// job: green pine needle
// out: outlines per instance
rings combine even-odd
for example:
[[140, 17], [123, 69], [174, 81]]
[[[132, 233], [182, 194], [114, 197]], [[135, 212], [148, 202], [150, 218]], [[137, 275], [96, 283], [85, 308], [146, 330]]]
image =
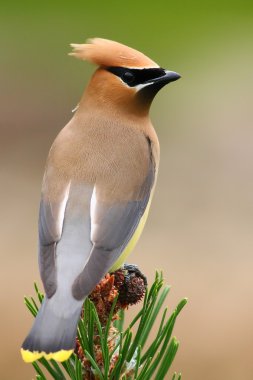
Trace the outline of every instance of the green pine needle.
[[[187, 302], [187, 298], [180, 301], [174, 311], [168, 316], [168, 309], [163, 306], [170, 290], [170, 286], [164, 286], [163, 273], [156, 272], [155, 279], [149, 290], [147, 290], [144, 298], [142, 310], [136, 316], [124, 331], [124, 311], [120, 310], [117, 314], [119, 318], [114, 321], [114, 311], [117, 301], [117, 296], [113, 303], [106, 325], [102, 327], [95, 305], [87, 298], [84, 303], [84, 312], [78, 323], [78, 338], [82, 355], [73, 354], [70, 359], [62, 363], [58, 363], [53, 360], [40, 359], [32, 364], [36, 372], [36, 380], [47, 380], [49, 375], [56, 380], [81, 380], [91, 378], [102, 380], [148, 380], [152, 379], [159, 380], [167, 379], [176, 380], [181, 380], [181, 373], [174, 373], [167, 377], [179, 346], [178, 340], [172, 334], [177, 317]], [[25, 297], [23, 302], [35, 318], [44, 296], [34, 283], [37, 300], [32, 297]], [[160, 323], [154, 339], [147, 345], [150, 336], [155, 322], [159, 317], [162, 312]], [[137, 326], [135, 335], [132, 332], [132, 326]], [[101, 353], [99, 363], [97, 352], [98, 348]], [[42, 370], [43, 366], [46, 371]]]

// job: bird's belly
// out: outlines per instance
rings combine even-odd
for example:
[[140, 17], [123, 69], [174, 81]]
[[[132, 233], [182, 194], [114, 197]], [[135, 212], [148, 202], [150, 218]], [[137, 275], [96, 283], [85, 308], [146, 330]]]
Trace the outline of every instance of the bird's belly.
[[128, 256], [132, 251], [137, 243], [145, 225], [148, 215], [150, 207], [151, 201], [151, 196], [150, 199], [148, 203], [145, 211], [142, 217], [141, 218], [139, 223], [134, 233], [129, 241], [127, 245], [122, 252], [122, 253], [118, 259], [113, 265], [110, 270], [110, 272], [113, 272], [120, 268], [123, 264]]

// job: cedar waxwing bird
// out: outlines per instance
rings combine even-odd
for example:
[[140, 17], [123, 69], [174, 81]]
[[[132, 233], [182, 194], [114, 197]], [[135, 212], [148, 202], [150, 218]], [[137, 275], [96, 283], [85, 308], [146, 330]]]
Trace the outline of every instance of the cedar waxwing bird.
[[133, 249], [142, 231], [146, 221], [156, 180], [159, 162], [159, 142], [149, 117], [149, 108], [156, 93], [165, 85], [180, 78], [180, 74], [162, 69], [153, 61], [140, 52], [116, 42], [103, 39], [95, 38], [84, 44], [73, 44], [72, 56], [92, 62], [98, 66], [81, 99], [78, 107], [71, 120], [59, 134], [51, 147], [47, 161], [43, 182], [39, 218], [39, 265], [41, 277], [45, 291], [45, 297], [31, 330], [24, 342], [21, 350], [24, 361], [31, 362], [42, 357], [63, 361], [69, 358], [74, 349], [78, 322], [84, 300], [108, 271], [114, 271], [122, 266], [127, 256]]

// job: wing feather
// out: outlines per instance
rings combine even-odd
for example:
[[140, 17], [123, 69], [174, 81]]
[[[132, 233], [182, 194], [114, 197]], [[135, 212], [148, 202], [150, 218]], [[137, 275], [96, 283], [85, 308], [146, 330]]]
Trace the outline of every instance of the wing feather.
[[50, 198], [45, 196], [47, 194], [42, 194], [42, 198], [40, 203], [39, 220], [39, 267], [42, 281], [48, 298], [52, 297], [55, 292], [57, 287], [56, 280], [56, 246], [61, 237], [63, 226], [64, 216], [69, 193], [69, 184], [62, 191], [62, 193], [58, 201], [51, 201]]

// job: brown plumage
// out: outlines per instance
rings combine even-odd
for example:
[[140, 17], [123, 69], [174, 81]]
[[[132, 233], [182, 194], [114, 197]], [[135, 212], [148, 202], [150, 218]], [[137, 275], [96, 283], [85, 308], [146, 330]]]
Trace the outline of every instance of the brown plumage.
[[149, 118], [149, 108], [155, 94], [166, 84], [179, 78], [178, 74], [163, 69], [143, 54], [131, 48], [112, 41], [96, 38], [83, 45], [72, 45], [74, 49], [72, 55], [99, 65], [85, 91], [81, 99], [79, 106], [72, 119], [60, 133], [53, 144], [49, 154], [43, 181], [39, 225], [40, 250], [39, 255], [40, 271], [46, 294], [46, 297], [32, 329], [22, 347], [22, 354], [25, 361], [31, 361], [43, 356], [62, 361], [70, 355], [74, 347], [77, 323], [84, 298], [89, 294], [106, 272], [119, 268], [138, 240], [146, 220], [156, 180], [159, 161], [159, 144], [156, 134]]
[[103, 66], [107, 67], [112, 66], [119, 66], [133, 68], [140, 68], [159, 67], [156, 63], [142, 53], [134, 49], [117, 42], [105, 39], [99, 38], [95, 38], [91, 39], [88, 39], [86, 44], [70, 44], [74, 51], [68, 54], [76, 57], [80, 59], [89, 61], [99, 66]]

